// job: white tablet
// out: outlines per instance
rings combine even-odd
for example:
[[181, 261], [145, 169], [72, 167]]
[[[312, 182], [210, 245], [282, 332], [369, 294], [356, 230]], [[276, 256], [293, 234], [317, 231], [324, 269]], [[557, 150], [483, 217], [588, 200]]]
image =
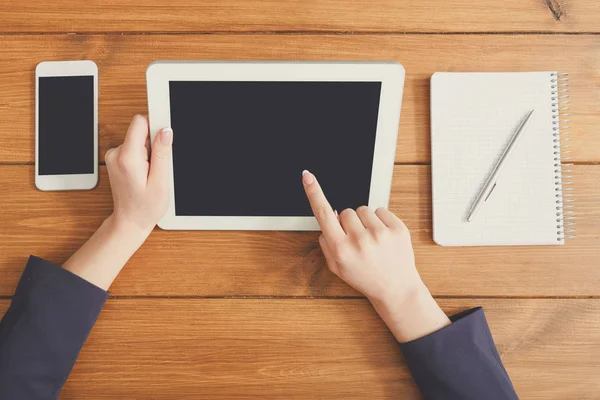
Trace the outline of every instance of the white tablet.
[[151, 140], [163, 126], [174, 130], [173, 165], [170, 206], [159, 224], [162, 229], [210, 230], [319, 230], [303, 190], [300, 173], [306, 168], [317, 176], [332, 206], [339, 211], [364, 205], [375, 208], [388, 205], [390, 193], [405, 71], [401, 64], [390, 62], [154, 62], [146, 69]]

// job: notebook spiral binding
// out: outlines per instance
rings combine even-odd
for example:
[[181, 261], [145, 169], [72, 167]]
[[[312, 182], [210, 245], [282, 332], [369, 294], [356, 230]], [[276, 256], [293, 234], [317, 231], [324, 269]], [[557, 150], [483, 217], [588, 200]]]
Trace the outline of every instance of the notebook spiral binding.
[[576, 237], [575, 220], [576, 216], [573, 208], [572, 175], [568, 175], [573, 171], [570, 167], [574, 164], [568, 162], [573, 159], [570, 155], [571, 127], [567, 125], [570, 121], [568, 118], [570, 109], [569, 82], [569, 73], [551, 73], [551, 80], [553, 131], [555, 179], [556, 215], [557, 241], [562, 243], [566, 239], [571, 239]]

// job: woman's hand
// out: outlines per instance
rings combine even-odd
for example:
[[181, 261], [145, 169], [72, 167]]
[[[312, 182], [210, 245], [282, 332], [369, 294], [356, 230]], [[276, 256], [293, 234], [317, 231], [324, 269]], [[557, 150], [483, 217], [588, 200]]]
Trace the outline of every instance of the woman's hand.
[[323, 233], [319, 240], [329, 269], [348, 284], [364, 294], [372, 303], [399, 341], [406, 342], [433, 332], [450, 323], [448, 319], [432, 298], [417, 272], [409, 231], [403, 222], [387, 209], [381, 208], [373, 212], [364, 206], [356, 210], [348, 209], [341, 212], [338, 217], [331, 207], [314, 175], [304, 170], [302, 180], [313, 211]]
[[135, 116], [131, 123], [123, 144], [115, 149], [110, 149], [105, 156], [112, 191], [114, 207], [113, 214], [108, 217], [89, 240], [63, 264], [64, 268], [103, 289], [107, 290], [125, 264], [143, 243], [167, 209], [169, 200], [169, 178], [172, 166], [172, 150], [173, 132], [170, 128], [162, 129], [154, 141], [150, 155], [148, 122], [145, 117]]
[[111, 186], [114, 206], [113, 217], [117, 225], [121, 225], [141, 234], [147, 236], [167, 210], [169, 199], [168, 183], [171, 172], [171, 162], [173, 133], [170, 128], [161, 130], [152, 146], [150, 163], [149, 132], [148, 121], [146, 117], [135, 115], [131, 123], [123, 144], [106, 152], [105, 159]]

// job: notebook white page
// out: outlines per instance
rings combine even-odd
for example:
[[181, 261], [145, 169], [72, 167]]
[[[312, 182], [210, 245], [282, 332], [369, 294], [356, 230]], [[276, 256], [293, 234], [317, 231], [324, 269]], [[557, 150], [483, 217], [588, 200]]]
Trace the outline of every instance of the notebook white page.
[[[435, 73], [431, 79], [431, 136], [432, 158], [433, 225], [435, 243], [445, 246], [562, 244], [560, 216], [556, 201], [563, 193], [557, 181], [560, 174], [555, 165], [559, 150], [554, 148], [556, 139], [554, 127], [558, 130], [558, 118], [553, 106], [553, 72], [522, 73]], [[533, 108], [533, 113], [517, 146], [511, 154], [497, 181], [497, 186], [471, 223], [466, 220], [469, 210], [520, 123]]]

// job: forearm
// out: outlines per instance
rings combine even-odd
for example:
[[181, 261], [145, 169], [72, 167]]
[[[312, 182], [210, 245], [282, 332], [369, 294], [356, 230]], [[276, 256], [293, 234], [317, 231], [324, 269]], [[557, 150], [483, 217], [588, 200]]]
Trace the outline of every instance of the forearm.
[[60, 267], [35, 257], [31, 258], [20, 282], [9, 310], [0, 323], [0, 398], [56, 398], [95, 322], [108, 295], [106, 291], [127, 261], [141, 245], [149, 233], [138, 228], [120, 223], [112, 216], [107, 218], [89, 240]]
[[15, 293], [10, 307], [0, 323], [0, 398], [21, 399], [49, 399], [56, 398], [101, 310], [108, 295], [107, 290], [128, 260], [142, 244], [165, 211], [168, 205], [168, 178], [172, 174], [171, 159], [172, 129], [164, 129], [152, 145], [151, 164], [146, 143], [149, 135], [147, 118], [135, 116], [122, 146], [108, 151], [105, 156], [114, 202], [114, 211], [85, 244], [64, 263], [62, 268], [36, 257], [31, 257]]
[[132, 225], [127, 225], [111, 215], [103, 223], [100, 227], [86, 243], [63, 264], [63, 268], [77, 275], [104, 290], [108, 289], [126, 263], [142, 244], [150, 232], [145, 231]]

